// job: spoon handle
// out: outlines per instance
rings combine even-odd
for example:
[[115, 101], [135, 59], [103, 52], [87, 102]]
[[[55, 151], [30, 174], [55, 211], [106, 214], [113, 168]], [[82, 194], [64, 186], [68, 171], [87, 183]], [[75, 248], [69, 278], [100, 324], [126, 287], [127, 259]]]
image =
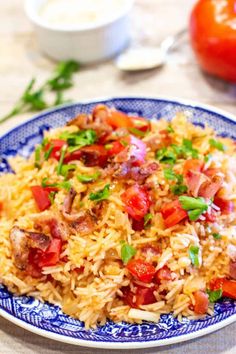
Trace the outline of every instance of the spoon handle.
[[168, 53], [176, 44], [187, 32], [187, 28], [185, 28], [174, 34], [176, 35], [169, 36], [166, 38], [161, 42], [160, 46], [164, 53]]

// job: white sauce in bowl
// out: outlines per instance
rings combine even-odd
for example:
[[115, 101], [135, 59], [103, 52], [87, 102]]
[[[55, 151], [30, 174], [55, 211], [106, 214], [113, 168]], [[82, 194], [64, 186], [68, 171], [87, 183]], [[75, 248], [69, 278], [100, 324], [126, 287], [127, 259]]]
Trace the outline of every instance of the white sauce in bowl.
[[127, 0], [45, 0], [39, 10], [38, 14], [43, 21], [49, 25], [58, 27], [71, 28], [77, 26], [82, 27], [91, 25], [95, 25], [99, 23], [106, 22], [115, 17], [124, 9], [127, 3]]

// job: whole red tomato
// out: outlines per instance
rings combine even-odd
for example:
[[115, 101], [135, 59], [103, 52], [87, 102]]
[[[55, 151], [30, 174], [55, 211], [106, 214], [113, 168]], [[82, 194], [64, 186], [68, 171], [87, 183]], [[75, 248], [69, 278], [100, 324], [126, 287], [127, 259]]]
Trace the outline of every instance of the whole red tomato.
[[232, 82], [236, 82], [236, 0], [199, 0], [193, 9], [190, 19], [190, 34], [192, 46], [197, 58], [197, 59], [203, 70], [224, 79]]

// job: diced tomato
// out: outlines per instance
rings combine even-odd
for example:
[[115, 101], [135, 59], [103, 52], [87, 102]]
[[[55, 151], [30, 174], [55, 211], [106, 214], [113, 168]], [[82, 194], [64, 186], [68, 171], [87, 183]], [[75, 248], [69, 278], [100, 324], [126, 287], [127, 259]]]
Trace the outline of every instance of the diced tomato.
[[185, 161], [183, 169], [183, 174], [186, 176], [189, 170], [190, 171], [201, 172], [204, 166], [204, 162], [197, 159], [190, 159]]
[[51, 153], [49, 157], [52, 158], [56, 158], [54, 159], [59, 160], [60, 158], [60, 153], [62, 146], [63, 146], [67, 143], [66, 142], [65, 140], [57, 139], [52, 139], [47, 145], [46, 143], [45, 149], [44, 147], [45, 152], [49, 151], [49, 150], [52, 146], [52, 150]]
[[203, 291], [199, 290], [194, 293], [194, 298], [195, 300], [194, 311], [197, 315], [198, 314], [202, 315], [206, 313], [208, 309], [209, 303], [208, 295]]
[[41, 186], [32, 186], [31, 189], [32, 194], [39, 210], [42, 211], [46, 210], [47, 209], [51, 206], [51, 202], [49, 198], [49, 191]]
[[236, 300], [236, 281], [230, 280], [227, 279], [223, 277], [224, 278], [218, 278], [211, 280], [210, 284], [210, 288], [212, 291], [215, 290], [222, 289], [222, 295]]
[[114, 156], [116, 155], [125, 149], [125, 146], [120, 143], [122, 142], [118, 141], [115, 141], [108, 144], [109, 145], [109, 149], [107, 151], [108, 156]]
[[50, 244], [48, 248], [45, 252], [42, 252], [42, 254], [39, 260], [38, 264], [41, 268], [49, 266], [53, 266], [57, 264], [59, 260], [62, 246], [62, 240], [57, 238], [53, 238], [55, 239], [52, 239]]
[[234, 210], [234, 203], [233, 201], [224, 199], [217, 196], [214, 199], [214, 204], [218, 206], [220, 209], [222, 214], [229, 214], [233, 212]]
[[122, 112], [121, 111], [111, 110], [109, 113], [109, 114], [106, 119], [107, 123], [113, 127], [114, 128], [131, 128], [133, 125], [131, 118], [129, 116]]
[[150, 130], [151, 125], [150, 121], [142, 117], [131, 116], [130, 118], [134, 128], [139, 130], [143, 132], [146, 132]]
[[4, 205], [2, 201], [0, 201], [0, 214], [3, 210], [3, 207]]
[[136, 185], [129, 187], [121, 196], [122, 201], [124, 204], [125, 210], [133, 219], [137, 221], [141, 221], [148, 212], [149, 208], [150, 208], [151, 202], [150, 197], [147, 190], [145, 188], [138, 185]]
[[181, 205], [179, 201], [180, 200], [175, 200], [175, 201], [164, 204], [161, 209], [161, 213], [163, 217], [165, 225], [168, 228], [173, 226], [177, 224], [181, 221], [188, 217], [187, 211], [184, 210]]
[[157, 281], [158, 282], [162, 280], [172, 280], [171, 271], [167, 266], [164, 266], [164, 267], [158, 270], [155, 275], [155, 278]]
[[157, 289], [155, 287], [147, 288], [142, 287], [136, 285], [136, 291], [135, 293], [131, 292], [131, 291], [129, 287], [122, 288], [122, 290], [124, 297], [124, 302], [131, 307], [136, 308], [140, 307], [142, 305], [146, 305], [154, 303], [157, 301], [154, 295], [154, 291]]
[[140, 259], [136, 259], [138, 260], [132, 260], [128, 262], [127, 267], [127, 268], [134, 278], [141, 281], [145, 283], [150, 283], [154, 277], [154, 276], [156, 272], [155, 267], [151, 264]]

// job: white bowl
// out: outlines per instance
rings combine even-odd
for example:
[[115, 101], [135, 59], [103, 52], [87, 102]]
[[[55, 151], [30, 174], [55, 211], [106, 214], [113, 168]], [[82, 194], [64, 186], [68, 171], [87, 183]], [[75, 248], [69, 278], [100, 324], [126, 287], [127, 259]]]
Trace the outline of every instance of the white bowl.
[[130, 38], [130, 11], [132, 8], [133, 0], [126, 0], [122, 9], [118, 14], [113, 14], [105, 21], [99, 23], [80, 26], [78, 25], [68, 28], [62, 25], [61, 26], [57, 26], [49, 24], [40, 16], [39, 11], [45, 0], [25, 0], [25, 10], [29, 18], [34, 26], [35, 30], [41, 50], [50, 57], [56, 60], [66, 60], [73, 59], [78, 61], [82, 64], [90, 63], [107, 59], [113, 57], [123, 50], [128, 45]]

